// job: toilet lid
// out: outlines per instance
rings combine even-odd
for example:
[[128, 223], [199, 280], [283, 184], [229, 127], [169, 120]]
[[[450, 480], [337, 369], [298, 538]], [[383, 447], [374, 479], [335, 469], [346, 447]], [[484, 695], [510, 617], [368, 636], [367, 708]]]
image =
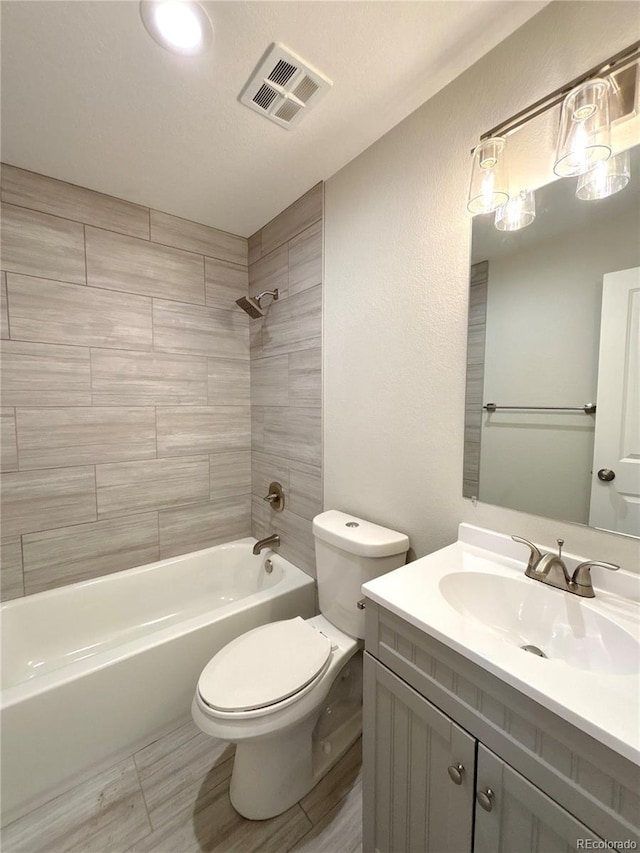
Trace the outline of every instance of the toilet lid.
[[326, 636], [310, 626], [300, 616], [293, 619], [271, 623], [248, 632], [231, 642], [213, 657], [200, 676], [198, 687], [202, 699], [212, 708], [227, 712], [254, 710], [279, 702], [296, 693], [309, 684], [325, 666], [331, 653], [331, 642]]

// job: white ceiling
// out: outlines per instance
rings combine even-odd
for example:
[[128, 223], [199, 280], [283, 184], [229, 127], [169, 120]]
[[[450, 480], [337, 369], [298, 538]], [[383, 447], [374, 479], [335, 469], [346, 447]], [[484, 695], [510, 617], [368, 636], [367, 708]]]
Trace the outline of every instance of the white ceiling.
[[[318, 181], [329, 177], [542, 8], [547, 0], [500, 2], [494, 0], [397, 2], [203, 2], [215, 27], [213, 47], [202, 57], [182, 57], [163, 50], [145, 32], [135, 0], [2, 0], [2, 157], [3, 161], [248, 237]], [[296, 127], [288, 132], [239, 104], [238, 95], [269, 45], [276, 40], [282, 43], [334, 80], [332, 92]]]

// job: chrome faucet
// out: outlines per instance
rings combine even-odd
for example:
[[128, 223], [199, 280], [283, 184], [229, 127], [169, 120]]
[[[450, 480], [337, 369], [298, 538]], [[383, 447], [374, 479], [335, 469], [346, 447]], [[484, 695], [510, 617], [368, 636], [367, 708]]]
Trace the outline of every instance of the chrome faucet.
[[511, 536], [514, 541], [527, 545], [530, 550], [529, 558], [525, 574], [528, 577], [559, 589], [584, 597], [592, 598], [596, 596], [592, 584], [590, 570], [593, 566], [615, 571], [619, 569], [619, 565], [598, 561], [586, 561], [579, 564], [570, 576], [562, 556], [563, 539], [557, 539], [558, 554], [547, 553], [543, 555], [536, 545], [521, 537]]
[[280, 544], [280, 538], [278, 534], [271, 534], [265, 538], [257, 541], [253, 547], [252, 551], [254, 555], [259, 555], [263, 549], [271, 547], [278, 547]]

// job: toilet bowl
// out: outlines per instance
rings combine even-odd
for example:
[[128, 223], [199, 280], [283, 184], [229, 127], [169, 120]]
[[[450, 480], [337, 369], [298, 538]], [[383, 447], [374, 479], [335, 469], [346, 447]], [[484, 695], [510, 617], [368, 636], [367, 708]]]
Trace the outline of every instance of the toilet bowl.
[[213, 657], [201, 674], [192, 704], [192, 719], [205, 734], [237, 744], [230, 787], [231, 802], [238, 812], [249, 819], [266, 819], [281, 813], [305, 796], [361, 734], [363, 612], [357, 607], [362, 583], [404, 563], [409, 543], [406, 536], [331, 510], [314, 518], [321, 614], [305, 621], [299, 617], [263, 625], [232, 641]]

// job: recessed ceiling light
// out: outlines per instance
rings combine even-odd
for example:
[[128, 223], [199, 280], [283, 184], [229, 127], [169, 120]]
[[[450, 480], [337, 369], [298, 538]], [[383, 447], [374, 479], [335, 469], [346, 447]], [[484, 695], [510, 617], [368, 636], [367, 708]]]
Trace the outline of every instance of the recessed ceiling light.
[[194, 55], [204, 52], [212, 41], [213, 29], [210, 20], [202, 6], [192, 0], [141, 0], [140, 13], [145, 27], [154, 40], [167, 50], [184, 55]]

